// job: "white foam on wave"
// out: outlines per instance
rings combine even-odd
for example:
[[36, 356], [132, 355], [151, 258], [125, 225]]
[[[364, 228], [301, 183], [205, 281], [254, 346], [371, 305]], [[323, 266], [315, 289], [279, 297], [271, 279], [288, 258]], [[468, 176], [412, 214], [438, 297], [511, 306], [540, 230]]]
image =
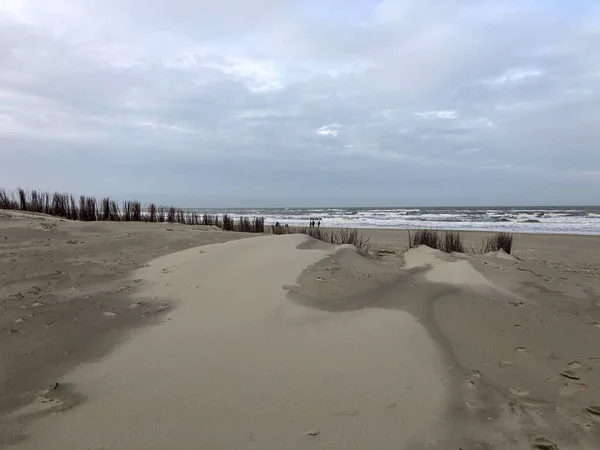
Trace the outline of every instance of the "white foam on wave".
[[268, 226], [277, 223], [293, 226], [308, 226], [311, 220], [320, 219], [321, 226], [332, 227], [400, 229], [411, 228], [429, 228], [458, 230], [528, 232], [539, 233], [600, 234], [600, 208], [563, 209], [553, 208], [427, 208], [336, 208], [295, 208], [239, 210], [234, 212], [234, 217], [264, 215]]

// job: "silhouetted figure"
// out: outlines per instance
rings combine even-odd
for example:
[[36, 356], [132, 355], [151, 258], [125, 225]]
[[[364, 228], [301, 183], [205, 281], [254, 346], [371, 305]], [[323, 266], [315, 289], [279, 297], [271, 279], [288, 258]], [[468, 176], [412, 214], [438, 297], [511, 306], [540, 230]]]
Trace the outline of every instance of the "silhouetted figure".
[[320, 221], [318, 221], [318, 227], [320, 227]]

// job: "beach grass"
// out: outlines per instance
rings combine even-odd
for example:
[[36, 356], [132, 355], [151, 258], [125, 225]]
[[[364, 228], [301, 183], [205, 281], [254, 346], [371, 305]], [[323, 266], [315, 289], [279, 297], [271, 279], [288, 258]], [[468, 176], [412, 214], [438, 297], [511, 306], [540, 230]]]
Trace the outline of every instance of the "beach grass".
[[370, 240], [356, 229], [345, 228], [337, 229], [332, 229], [317, 227], [311, 227], [283, 226], [271, 225], [270, 232], [277, 235], [292, 234], [304, 234], [321, 241], [335, 245], [350, 244], [357, 248], [357, 250], [363, 254], [368, 254], [370, 249]]
[[505, 232], [501, 232], [499, 233], [495, 233], [485, 238], [480, 247], [482, 249], [482, 253], [487, 253], [502, 250], [508, 254], [510, 254], [514, 249], [514, 238], [513, 234]]
[[0, 188], [0, 209], [39, 213], [55, 216], [71, 220], [89, 221], [137, 222], [160, 223], [175, 223], [183, 225], [199, 225], [214, 226], [227, 231], [233, 231], [249, 233], [265, 233], [265, 217], [245, 217], [235, 218], [231, 215], [204, 214], [179, 208], [151, 203], [145, 206], [138, 200], [128, 200], [120, 203], [106, 196], [99, 201], [93, 196], [80, 196], [77, 203], [71, 194], [58, 192], [52, 193], [35, 190], [29, 191], [21, 188], [11, 191]]
[[441, 250], [447, 253], [457, 252], [460, 253], [465, 253], [465, 247], [463, 241], [462, 234], [457, 231], [445, 231], [443, 235], [440, 240], [441, 242]]
[[[88, 221], [139, 222], [213, 226], [223, 230], [248, 233], [295, 234], [305, 234], [318, 240], [336, 245], [351, 244], [364, 253], [368, 253], [370, 246], [369, 239], [357, 229], [333, 229], [317, 227], [303, 227], [274, 225], [266, 228], [264, 217], [250, 217], [244, 216], [236, 218], [230, 214], [211, 214], [151, 203], [144, 206], [139, 200], [129, 200], [120, 203], [106, 196], [99, 202], [94, 196], [80, 196], [77, 203], [73, 195], [59, 192], [53, 193], [35, 190], [29, 191], [19, 187], [14, 191], [0, 188], [0, 209], [13, 210], [46, 214], [71, 220]], [[409, 248], [425, 245], [448, 253], [455, 252], [465, 253], [466, 249], [461, 232], [457, 231], [442, 231], [430, 229], [408, 230]], [[514, 249], [514, 236], [510, 233], [503, 232], [492, 234], [470, 249], [470, 253], [486, 253], [503, 249], [509, 255]]]
[[441, 241], [440, 234], [437, 230], [427, 229], [419, 229], [414, 231], [408, 230], [408, 234], [409, 248], [414, 248], [423, 245], [427, 246], [431, 248], [441, 250]]
[[[448, 253], [454, 252], [467, 253], [467, 247], [460, 231], [441, 231], [430, 229], [419, 229], [414, 231], [408, 230], [409, 248], [413, 248], [423, 245]], [[505, 232], [499, 232], [491, 234], [475, 245], [470, 247], [469, 252], [473, 254], [482, 254], [502, 250], [509, 254], [514, 250], [514, 234]]]
[[442, 232], [430, 229], [420, 229], [413, 232], [409, 231], [409, 248], [417, 247], [421, 245], [425, 245], [431, 248], [440, 250], [447, 253], [456, 252], [464, 253], [465, 249], [463, 242], [462, 234], [457, 231], [446, 231]]

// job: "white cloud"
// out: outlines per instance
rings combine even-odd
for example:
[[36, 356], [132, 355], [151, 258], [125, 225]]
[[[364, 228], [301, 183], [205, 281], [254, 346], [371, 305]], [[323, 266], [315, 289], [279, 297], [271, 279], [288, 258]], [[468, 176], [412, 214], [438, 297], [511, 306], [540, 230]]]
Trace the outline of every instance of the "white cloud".
[[293, 110], [286, 111], [282, 111], [274, 109], [255, 109], [251, 110], [243, 111], [234, 115], [235, 119], [262, 119], [290, 117], [296, 116], [299, 114]]
[[278, 90], [284, 87], [284, 79], [272, 62], [255, 60], [244, 58], [232, 58], [217, 62], [208, 62], [200, 64], [200, 67], [210, 68], [219, 70], [227, 75], [231, 75], [238, 78], [247, 84], [248, 89], [252, 92], [267, 92], [273, 90]]
[[416, 116], [427, 119], [437, 118], [438, 119], [455, 119], [459, 118], [458, 112], [453, 110], [441, 110], [439, 111], [431, 111], [415, 113], [415, 117]]
[[474, 119], [462, 120], [460, 122], [460, 126], [467, 128], [473, 128], [471, 129], [480, 128], [487, 128], [489, 129], [496, 128], [496, 124], [491, 120], [487, 118], [483, 117], [479, 117]]
[[526, 68], [516, 68], [514, 69], [510, 69], [495, 77], [485, 80], [484, 83], [492, 87], [501, 87], [509, 85], [513, 85], [529, 79], [536, 78], [544, 75], [544, 71], [538, 69]]
[[316, 130], [316, 133], [322, 136], [325, 136], [338, 137], [340, 130], [339, 131], [340, 126], [337, 124], [332, 124], [330, 125], [322, 126]]

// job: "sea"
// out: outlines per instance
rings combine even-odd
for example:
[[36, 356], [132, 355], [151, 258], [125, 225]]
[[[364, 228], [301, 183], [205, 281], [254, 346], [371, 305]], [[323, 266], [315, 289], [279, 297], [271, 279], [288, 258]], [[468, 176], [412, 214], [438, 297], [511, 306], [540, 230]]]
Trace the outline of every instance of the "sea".
[[585, 206], [551, 207], [433, 207], [397, 208], [386, 207], [322, 208], [268, 208], [227, 210], [227, 212], [237, 217], [246, 216], [264, 216], [267, 224], [271, 225], [278, 222], [283, 225], [298, 226], [308, 226], [311, 220], [315, 220], [325, 227], [369, 228], [382, 229], [428, 228], [454, 230], [506, 231], [532, 233], [589, 234], [600, 235], [600, 207]]

